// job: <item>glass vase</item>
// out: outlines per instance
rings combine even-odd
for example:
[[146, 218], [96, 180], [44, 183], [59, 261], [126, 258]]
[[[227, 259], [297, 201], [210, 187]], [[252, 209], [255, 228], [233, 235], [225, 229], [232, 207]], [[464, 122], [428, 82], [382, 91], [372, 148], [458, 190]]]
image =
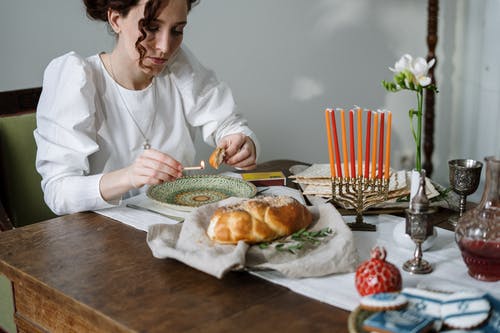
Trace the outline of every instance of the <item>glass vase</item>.
[[500, 157], [485, 157], [486, 165], [486, 179], [484, 191], [480, 203], [473, 209], [466, 212], [458, 221], [455, 231], [455, 239], [460, 249], [464, 261], [468, 268], [469, 275], [479, 280], [486, 281], [500, 281]]

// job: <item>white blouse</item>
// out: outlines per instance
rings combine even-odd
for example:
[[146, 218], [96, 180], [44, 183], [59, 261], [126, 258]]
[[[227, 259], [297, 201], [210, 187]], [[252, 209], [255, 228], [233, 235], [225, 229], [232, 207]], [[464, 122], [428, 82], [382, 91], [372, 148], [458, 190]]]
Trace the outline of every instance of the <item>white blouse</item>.
[[[185, 47], [181, 47], [162, 73], [155, 78], [151, 85], [142, 90], [129, 90], [118, 85], [106, 70], [99, 56], [94, 55], [85, 59], [71, 52], [53, 60], [45, 70], [42, 93], [37, 109], [37, 127], [33, 133], [38, 147], [36, 167], [42, 178], [41, 183], [47, 205], [57, 214], [61, 214], [100, 209], [113, 206], [102, 198], [99, 189], [99, 182], [103, 174], [129, 165], [141, 154], [145, 135], [152, 147], [170, 155], [185, 165], [193, 165], [195, 156], [194, 136], [197, 129], [201, 129], [202, 137], [207, 144], [214, 146], [224, 136], [235, 133], [242, 133], [251, 137], [259, 151], [258, 141], [247, 125], [247, 121], [236, 112], [236, 107], [231, 91], [225, 83], [218, 81], [213, 72], [203, 67]], [[128, 193], [123, 197], [134, 195], [139, 192], [135, 190]]]

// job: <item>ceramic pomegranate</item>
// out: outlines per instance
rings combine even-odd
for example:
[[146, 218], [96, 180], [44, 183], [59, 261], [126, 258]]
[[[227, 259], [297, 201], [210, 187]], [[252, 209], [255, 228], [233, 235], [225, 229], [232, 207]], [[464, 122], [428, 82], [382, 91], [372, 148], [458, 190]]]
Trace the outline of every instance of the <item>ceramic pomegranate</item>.
[[386, 250], [382, 247], [375, 247], [370, 251], [371, 259], [364, 262], [357, 268], [355, 278], [355, 286], [361, 296], [363, 296], [383, 292], [397, 292], [401, 290], [402, 286], [402, 280], [400, 272], [396, 266], [386, 261]]

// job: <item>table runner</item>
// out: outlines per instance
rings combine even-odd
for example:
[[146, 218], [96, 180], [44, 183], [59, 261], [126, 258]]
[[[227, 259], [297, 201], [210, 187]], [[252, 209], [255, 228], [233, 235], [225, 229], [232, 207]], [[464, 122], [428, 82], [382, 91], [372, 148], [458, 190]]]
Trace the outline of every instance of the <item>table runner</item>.
[[[467, 270], [455, 241], [453, 232], [438, 228], [438, 235], [434, 244], [429, 250], [424, 252], [424, 258], [433, 265], [435, 271], [426, 275], [412, 275], [400, 269], [404, 262], [412, 257], [413, 250], [403, 248], [394, 241], [393, 230], [397, 223], [405, 219], [388, 215], [381, 215], [377, 216], [365, 216], [366, 222], [376, 224], [377, 232], [370, 232], [354, 231], [354, 239], [360, 258], [368, 259], [370, 249], [376, 245], [384, 246], [388, 252], [386, 260], [396, 265], [401, 271], [403, 282], [403, 287], [432, 287], [438, 290], [453, 291], [470, 288], [483, 290], [495, 297], [500, 299], [500, 282], [484, 282], [476, 280], [468, 275]], [[355, 288], [354, 281], [355, 273], [333, 275], [320, 278], [292, 279], [283, 278], [274, 272], [253, 272], [251, 273], [269, 281], [286, 287], [302, 295], [351, 311], [359, 305], [360, 297]], [[354, 222], [355, 216], [343, 217], [348, 222]]]
[[[498, 299], [500, 295], [500, 282], [482, 282], [474, 279], [468, 275], [467, 270], [455, 241], [453, 232], [439, 228], [437, 238], [432, 248], [424, 252], [424, 258], [433, 265], [434, 271], [427, 275], [412, 275], [405, 272], [401, 269], [403, 263], [412, 257], [414, 250], [402, 248], [393, 239], [393, 228], [404, 219], [390, 215], [381, 215], [377, 216], [365, 216], [366, 222], [377, 225], [377, 232], [354, 231], [354, 240], [361, 261], [368, 260], [371, 247], [378, 245], [384, 246], [387, 251], [387, 260], [399, 267], [403, 278], [403, 287], [414, 287], [420, 285], [433, 286], [446, 289], [473, 288], [485, 291]], [[354, 286], [354, 273], [339, 274], [316, 278], [306, 278], [298, 279], [286, 278], [276, 272], [270, 271], [250, 272], [254, 275], [276, 284], [286, 287], [297, 293], [340, 308], [351, 311], [359, 304], [360, 297]], [[117, 207], [96, 212], [146, 232], [148, 225], [159, 223], [174, 223], [167, 219], [148, 212], [136, 211], [123, 207]], [[346, 222], [354, 222], [355, 216], [343, 216]], [[145, 201], [144, 197], [128, 199], [136, 201]], [[174, 211], [177, 216], [180, 212]]]

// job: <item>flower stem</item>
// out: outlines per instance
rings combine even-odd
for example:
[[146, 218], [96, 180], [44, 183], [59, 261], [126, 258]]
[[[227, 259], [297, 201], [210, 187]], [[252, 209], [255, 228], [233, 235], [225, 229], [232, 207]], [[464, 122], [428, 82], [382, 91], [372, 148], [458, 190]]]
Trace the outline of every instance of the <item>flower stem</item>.
[[421, 144], [422, 122], [422, 114], [423, 94], [421, 90], [417, 90], [417, 132], [415, 137], [416, 149], [416, 169], [420, 172], [422, 168], [421, 159]]

